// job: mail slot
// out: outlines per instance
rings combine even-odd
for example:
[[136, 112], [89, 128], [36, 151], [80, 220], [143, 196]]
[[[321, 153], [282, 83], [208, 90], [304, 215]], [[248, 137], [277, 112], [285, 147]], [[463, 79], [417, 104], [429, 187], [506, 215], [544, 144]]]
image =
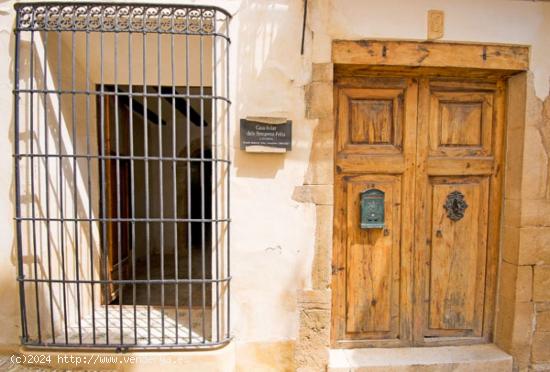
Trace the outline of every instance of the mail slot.
[[377, 189], [370, 189], [360, 194], [361, 206], [361, 219], [360, 224], [362, 229], [375, 229], [384, 228], [384, 192]]

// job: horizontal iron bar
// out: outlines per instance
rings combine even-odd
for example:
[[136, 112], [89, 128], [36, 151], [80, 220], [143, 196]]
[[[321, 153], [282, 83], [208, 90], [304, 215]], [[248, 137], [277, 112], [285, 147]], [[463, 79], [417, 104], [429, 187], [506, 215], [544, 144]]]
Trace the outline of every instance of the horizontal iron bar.
[[174, 218], [103, 218], [62, 218], [22, 217], [15, 217], [14, 220], [17, 221], [36, 221], [59, 222], [90, 222], [94, 221], [107, 222], [138, 222], [151, 223], [174, 222], [205, 223], [224, 222], [231, 222], [231, 219], [196, 219]]
[[45, 28], [39, 27], [15, 27], [14, 31], [19, 33], [28, 32], [65, 32], [106, 33], [146, 34], [148, 33], [157, 34], [179, 35], [190, 36], [209, 36], [220, 37], [226, 40], [230, 45], [231, 39], [227, 36], [221, 33], [207, 32], [183, 32], [163, 30], [159, 31], [158, 30], [150, 31], [121, 29], [123, 30], [109, 29], [87, 30], [73, 27], [69, 27], [61, 29], [54, 27], [49, 27]]
[[[119, 349], [121, 348], [131, 350], [145, 350], [180, 349], [184, 349], [189, 350], [222, 347], [232, 341], [233, 337], [229, 337], [216, 342], [204, 342], [200, 341], [181, 343], [167, 343], [160, 345], [146, 344], [148, 345], [140, 345], [136, 343], [122, 343], [117, 344], [109, 343], [98, 343], [94, 344], [86, 343], [63, 343], [59, 342], [53, 343], [48, 343], [44, 342], [40, 343], [27, 340], [23, 340], [23, 344], [30, 349], [33, 348], [44, 350], [44, 348], [78, 348], [80, 352], [85, 348], [96, 349]], [[181, 340], [186, 339], [181, 336]]]
[[64, 279], [29, 279], [18, 277], [17, 280], [21, 282], [42, 283], [52, 283], [65, 284], [69, 283], [74, 284], [178, 284], [182, 283], [186, 284], [193, 283], [215, 283], [228, 282], [233, 278], [230, 276], [217, 279], [206, 279], [208, 278], [200, 279], [126, 279], [114, 280], [116, 279], [108, 280], [86, 280], [82, 279], [78, 280]]
[[171, 94], [163, 93], [135, 92], [127, 92], [119, 91], [117, 92], [105, 90], [104, 91], [98, 90], [73, 90], [37, 89], [22, 88], [18, 89], [14, 89], [12, 93], [24, 93], [47, 94], [54, 94], [58, 95], [65, 94], [78, 94], [89, 95], [108, 96], [106, 95], [114, 96], [137, 97], [166, 98], [202, 99], [213, 100], [221, 100], [230, 103], [232, 102], [227, 98], [222, 96], [199, 94], [187, 94], [177, 93]]
[[231, 164], [231, 161], [224, 159], [200, 158], [163, 157], [153, 156], [118, 155], [98, 155], [76, 154], [35, 154], [21, 153], [12, 155], [13, 157], [20, 158], [68, 158], [70, 159], [75, 158], [96, 159], [103, 160], [101, 159], [120, 160], [142, 160], [178, 162], [221, 162]]

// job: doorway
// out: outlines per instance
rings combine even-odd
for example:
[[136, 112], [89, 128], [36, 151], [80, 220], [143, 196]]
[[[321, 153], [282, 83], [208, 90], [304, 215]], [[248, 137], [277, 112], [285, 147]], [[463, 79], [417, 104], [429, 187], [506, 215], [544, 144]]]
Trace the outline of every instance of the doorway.
[[[160, 281], [178, 279], [200, 279], [206, 281], [211, 279], [212, 242], [211, 235], [212, 202], [211, 127], [208, 122], [212, 112], [210, 100], [174, 98], [162, 98], [172, 93], [172, 87], [115, 86], [107, 85], [103, 88], [107, 93], [103, 99], [104, 126], [98, 125], [100, 142], [99, 154], [105, 154], [104, 179], [100, 176], [99, 189], [105, 211], [104, 235], [106, 248], [102, 258], [103, 279], [109, 281], [108, 288], [102, 291], [102, 303], [125, 305], [208, 309], [212, 301], [212, 283], [162, 284]], [[189, 87], [190, 94], [211, 94], [211, 87]], [[176, 94], [186, 93], [187, 87], [175, 87]], [[138, 282], [130, 284], [118, 284], [119, 281]], [[116, 94], [134, 94], [130, 97]]]
[[[332, 299], [332, 345], [339, 347], [452, 345], [491, 342], [493, 327], [500, 220], [506, 82], [504, 77], [463, 71], [394, 68], [387, 71], [362, 71], [361, 76], [347, 76], [344, 70], [335, 77], [336, 130], [335, 135], [335, 198]], [[382, 194], [378, 224], [363, 223], [368, 202], [363, 200], [371, 189]]]

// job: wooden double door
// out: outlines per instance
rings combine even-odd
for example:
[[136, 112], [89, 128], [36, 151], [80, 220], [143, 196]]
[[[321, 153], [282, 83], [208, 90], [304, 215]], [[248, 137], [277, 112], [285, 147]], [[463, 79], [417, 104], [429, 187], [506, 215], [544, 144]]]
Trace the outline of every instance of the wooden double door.
[[[333, 305], [331, 334], [333, 347], [444, 345], [491, 342], [493, 325], [498, 251], [505, 99], [505, 81], [498, 78], [474, 79], [412, 75], [389, 76], [379, 75], [359, 78], [340, 78], [335, 81], [335, 102], [336, 114], [334, 239], [332, 273]], [[382, 227], [368, 228], [361, 210], [367, 206], [362, 200], [374, 188], [382, 197]]]

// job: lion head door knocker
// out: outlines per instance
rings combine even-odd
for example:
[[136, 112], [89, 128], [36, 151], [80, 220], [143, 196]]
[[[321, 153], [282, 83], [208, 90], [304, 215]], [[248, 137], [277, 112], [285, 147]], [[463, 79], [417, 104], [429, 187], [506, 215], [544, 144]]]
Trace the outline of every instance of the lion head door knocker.
[[446, 200], [444, 207], [447, 212], [447, 217], [453, 221], [458, 221], [464, 217], [465, 210], [468, 206], [464, 199], [464, 195], [458, 191], [454, 191], [449, 193]]

